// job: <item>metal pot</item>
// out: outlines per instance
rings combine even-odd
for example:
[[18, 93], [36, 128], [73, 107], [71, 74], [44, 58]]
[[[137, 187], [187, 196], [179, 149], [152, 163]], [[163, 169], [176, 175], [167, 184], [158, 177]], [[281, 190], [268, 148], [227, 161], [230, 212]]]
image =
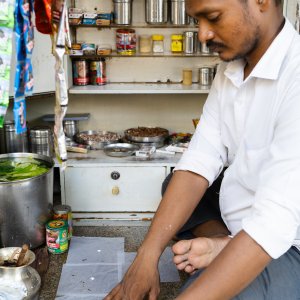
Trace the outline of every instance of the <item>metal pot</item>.
[[[29, 266], [35, 259], [35, 255], [32, 251], [28, 250], [25, 257], [27, 261], [25, 265], [18, 267], [12, 267], [0, 266], [0, 299], [20, 299], [29, 300], [38, 299], [38, 295], [41, 284], [41, 278], [36, 270]], [[20, 252], [22, 248], [18, 247], [9, 247], [0, 249], [0, 260], [6, 261], [12, 257], [16, 251]]]
[[168, 7], [167, 0], [146, 0], [145, 9], [145, 18], [147, 23], [150, 24], [162, 24], [167, 22], [168, 20]]
[[41, 175], [27, 179], [10, 182], [0, 182], [0, 237], [4, 247], [19, 246], [26, 243], [32, 248], [37, 247], [45, 243], [45, 224], [48, 220], [51, 212], [53, 200], [53, 172], [54, 162], [52, 158], [43, 155], [30, 153], [13, 153], [0, 155], [0, 160], [11, 158], [34, 158], [42, 161], [48, 164], [50, 168], [49, 171]]

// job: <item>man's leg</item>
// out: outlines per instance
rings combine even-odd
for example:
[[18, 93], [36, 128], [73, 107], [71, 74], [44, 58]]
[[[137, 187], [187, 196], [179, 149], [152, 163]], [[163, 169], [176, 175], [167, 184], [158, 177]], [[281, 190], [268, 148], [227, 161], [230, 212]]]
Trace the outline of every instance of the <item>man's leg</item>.
[[[197, 237], [201, 237], [205, 236], [207, 237], [211, 236], [228, 235], [229, 232], [224, 223], [221, 216], [219, 205], [219, 192], [221, 184], [223, 177], [223, 171], [221, 174], [215, 181], [207, 190], [200, 202], [188, 220], [179, 231], [176, 235], [177, 239], [189, 239]], [[169, 183], [172, 177], [172, 173], [167, 176], [162, 185], [162, 196], [166, 190]]]
[[[299, 282], [300, 276], [300, 252], [294, 247], [292, 247], [283, 255], [277, 259], [272, 261], [256, 279], [238, 295], [230, 300], [300, 300], [300, 286]], [[200, 276], [203, 270], [199, 270], [186, 281], [185, 285], [181, 288], [181, 292], [187, 288]]]

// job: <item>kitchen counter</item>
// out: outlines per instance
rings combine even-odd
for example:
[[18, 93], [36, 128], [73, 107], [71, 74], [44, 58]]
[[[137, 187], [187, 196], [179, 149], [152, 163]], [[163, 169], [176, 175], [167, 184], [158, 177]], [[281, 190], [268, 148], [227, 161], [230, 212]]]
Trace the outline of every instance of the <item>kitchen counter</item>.
[[[74, 226], [74, 236], [109, 237], [125, 237], [125, 252], [136, 252], [148, 229], [148, 226], [139, 224], [137, 227], [134, 222], [130, 222], [134, 225], [126, 226], [89, 226], [91, 227], [83, 226]], [[50, 260], [48, 271], [44, 275], [42, 279], [42, 285], [40, 293], [40, 300], [51, 300], [55, 299], [57, 289], [63, 264], [66, 262], [67, 257], [67, 253], [57, 255], [49, 254]], [[179, 289], [182, 284], [181, 282], [174, 283], [161, 283], [161, 292], [158, 300], [167, 300], [174, 299], [178, 293]], [[181, 281], [183, 282], [187, 275], [180, 272]]]

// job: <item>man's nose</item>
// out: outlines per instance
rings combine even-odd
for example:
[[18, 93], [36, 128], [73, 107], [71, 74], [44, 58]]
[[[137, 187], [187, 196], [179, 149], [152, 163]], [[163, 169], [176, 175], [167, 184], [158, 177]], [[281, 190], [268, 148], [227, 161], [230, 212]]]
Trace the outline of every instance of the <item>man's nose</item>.
[[198, 38], [201, 43], [206, 43], [208, 41], [213, 39], [214, 37], [214, 33], [211, 28], [207, 23], [208, 22], [199, 21], [198, 28]]

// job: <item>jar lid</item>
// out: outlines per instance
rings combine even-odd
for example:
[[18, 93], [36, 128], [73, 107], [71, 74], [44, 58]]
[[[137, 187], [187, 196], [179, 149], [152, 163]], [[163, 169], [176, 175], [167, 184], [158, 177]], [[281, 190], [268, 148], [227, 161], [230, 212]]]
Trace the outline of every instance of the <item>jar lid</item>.
[[164, 38], [164, 36], [162, 35], [152, 35], [152, 40], [157, 41], [162, 41]]
[[182, 40], [183, 39], [182, 35], [172, 35], [171, 38], [173, 40]]
[[53, 207], [53, 210], [55, 214], [63, 214], [71, 212], [71, 207], [68, 205], [57, 205]]

